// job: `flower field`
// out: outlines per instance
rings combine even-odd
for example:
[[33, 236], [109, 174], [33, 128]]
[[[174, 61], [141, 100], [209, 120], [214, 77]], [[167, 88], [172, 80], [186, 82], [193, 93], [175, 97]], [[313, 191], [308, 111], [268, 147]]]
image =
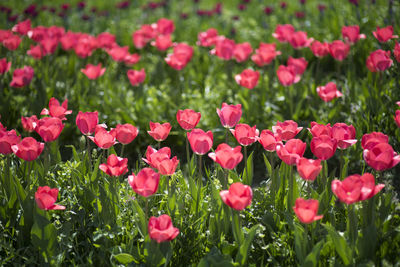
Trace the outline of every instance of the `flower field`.
[[278, 1], [246, 0], [220, 1], [211, 0], [165, 1], [5, 1], [0, 7], [0, 266], [319, 266], [398, 266], [400, 261], [400, 141], [400, 2], [393, 0], [348, 0], [328, 1], [306, 0]]

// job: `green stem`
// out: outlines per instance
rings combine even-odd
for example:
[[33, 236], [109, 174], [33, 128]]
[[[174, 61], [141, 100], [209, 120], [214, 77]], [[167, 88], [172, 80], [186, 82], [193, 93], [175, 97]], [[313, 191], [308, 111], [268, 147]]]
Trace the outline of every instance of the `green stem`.
[[229, 134], [229, 128], [226, 128], [226, 132], [225, 143], [228, 144]]
[[189, 173], [190, 176], [191, 174], [191, 168], [190, 161], [190, 157], [189, 144], [188, 137], [186, 134], [186, 151], [187, 161]]
[[145, 199], [145, 216], [147, 222], [149, 220], [148, 211], [148, 197], [144, 197]]
[[161, 143], [162, 142], [158, 141], [158, 151], [160, 149]]
[[87, 149], [87, 153], [89, 162], [89, 171], [91, 171], [92, 167], [90, 148], [90, 138], [89, 140], [88, 136], [86, 136]]
[[196, 217], [198, 216], [199, 206], [201, 192], [202, 184], [202, 155], [198, 155], [198, 165], [199, 173], [197, 186], [198, 188], [196, 198]]
[[354, 248], [356, 244], [357, 236], [358, 232], [357, 229], [357, 219], [354, 208], [355, 209], [354, 205], [350, 204], [352, 205], [348, 205], [348, 218], [347, 227], [349, 238], [350, 244], [353, 249], [352, 250], [354, 256]]
[[293, 198], [294, 192], [294, 182], [293, 171], [293, 167], [289, 165], [288, 164], [289, 172], [289, 178], [288, 176], [289, 184], [289, 192], [287, 204], [287, 209], [290, 211], [294, 204], [294, 196]]
[[228, 189], [228, 184], [229, 174], [229, 170], [227, 169], [225, 169], [225, 174], [224, 185], [223, 185], [225, 190]]
[[239, 246], [243, 243], [243, 239], [242, 232], [241, 220], [239, 218], [239, 212], [231, 208], [232, 218], [232, 231], [234, 235], [234, 237]]
[[245, 162], [244, 160], [245, 168], [245, 174], [244, 179], [245, 177], [244, 182], [245, 184], [250, 185], [249, 176], [247, 164], [247, 157], [248, 159], [247, 152], [247, 146], [244, 146], [244, 156]]
[[125, 145], [123, 143], [122, 145], [120, 157], [124, 158], [123, 157]]

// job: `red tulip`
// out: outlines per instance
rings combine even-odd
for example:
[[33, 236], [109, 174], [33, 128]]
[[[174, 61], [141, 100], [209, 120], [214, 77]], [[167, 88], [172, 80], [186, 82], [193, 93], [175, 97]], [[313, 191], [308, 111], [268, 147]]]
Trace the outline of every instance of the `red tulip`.
[[399, 128], [400, 128], [400, 110], [396, 110], [394, 118], [396, 123]]
[[192, 57], [194, 52], [192, 47], [189, 45], [185, 43], [179, 43], [174, 45], [173, 52], [175, 54], [180, 54], [185, 55], [187, 59], [186, 61], [189, 62]]
[[136, 48], [140, 49], [144, 47], [149, 41], [155, 37], [156, 37], [157, 33], [154, 28], [150, 25], [142, 25], [142, 27], [138, 30], [133, 33], [132, 38], [134, 44]]
[[70, 31], [66, 33], [60, 38], [60, 41], [62, 49], [67, 51], [70, 50], [74, 49], [75, 45], [77, 44], [78, 40], [79, 37], [77, 33], [71, 32]]
[[387, 69], [393, 64], [393, 60], [391, 60], [390, 55], [390, 51], [385, 51], [380, 49], [375, 51], [370, 54], [366, 61], [366, 65], [368, 69], [372, 72], [383, 71]]
[[0, 154], [7, 155], [13, 153], [13, 151], [11, 147], [19, 143], [21, 138], [21, 137], [16, 134], [15, 130], [8, 131], [4, 130], [0, 130]]
[[171, 39], [171, 35], [160, 35], [156, 37], [155, 41], [153, 41], [152, 40], [151, 45], [156, 47], [159, 51], [164, 51], [171, 47], [173, 44], [172, 40]]
[[171, 151], [169, 147], [164, 147], [158, 150], [158, 151], [150, 146], [148, 146], [147, 149], [146, 154], [146, 158], [142, 158], [144, 162], [145, 162], [151, 166], [153, 168], [157, 168], [158, 164], [163, 160], [165, 159], [169, 159], [171, 156]]
[[222, 168], [229, 169], [234, 169], [241, 161], [243, 157], [243, 156], [241, 152], [241, 146], [238, 146], [234, 148], [231, 147], [227, 144], [223, 143], [219, 145], [218, 146], [215, 152], [211, 153], [208, 154], [209, 157], [217, 163], [221, 165]]
[[223, 103], [221, 109], [217, 109], [217, 113], [220, 119], [222, 126], [226, 128], [231, 128], [235, 126], [239, 121], [241, 117], [242, 113], [242, 108], [241, 104], [233, 105], [229, 105], [225, 103]]
[[375, 195], [382, 190], [385, 185], [381, 184], [375, 185], [375, 180], [373, 175], [369, 173], [365, 173], [362, 176], [357, 174], [349, 176], [342, 181], [336, 179], [332, 181], [332, 191], [343, 203], [350, 204], [372, 198]]
[[8, 72], [11, 66], [11, 62], [7, 62], [7, 59], [6, 58], [2, 58], [1, 60], [0, 58], [0, 74], [4, 74], [4, 73]]
[[72, 110], [67, 110], [68, 108], [68, 101], [66, 98], [62, 104], [61, 106], [59, 102], [59, 101], [53, 97], [52, 97], [49, 102], [49, 109], [44, 108], [41, 112], [40, 116], [41, 115], [49, 115], [52, 117], [56, 117], [62, 120], [66, 120], [65, 115], [68, 115], [72, 113]]
[[293, 66], [294, 70], [294, 71], [296, 74], [297, 75], [302, 75], [305, 71], [307, 67], [308, 63], [303, 57], [301, 58], [292, 58], [290, 55], [289, 58], [287, 62], [287, 66]]
[[37, 191], [35, 193], [35, 200], [39, 208], [43, 210], [64, 210], [65, 206], [55, 204], [55, 203], [57, 199], [59, 190], [56, 188], [51, 189], [51, 188], [47, 186], [41, 187], [39, 186]]
[[260, 130], [256, 129], [256, 126], [250, 127], [249, 125], [245, 124], [237, 124], [235, 128], [235, 130], [231, 129], [231, 132], [239, 143], [240, 144], [244, 146], [247, 146], [252, 144], [258, 140], [259, 131]]
[[193, 152], [199, 155], [203, 155], [207, 153], [211, 148], [213, 144], [213, 135], [211, 131], [205, 132], [203, 130], [199, 129], [193, 129], [192, 131], [187, 133], [187, 136]]
[[325, 125], [323, 124], [319, 124], [315, 122], [311, 122], [311, 128], [308, 128], [309, 132], [311, 133], [313, 137], [318, 137], [322, 135], [326, 135], [330, 137], [332, 137], [332, 128], [329, 123]]
[[279, 141], [281, 141], [272, 131], [268, 130], [263, 130], [260, 135], [260, 136], [258, 140], [265, 150], [269, 151], [271, 152], [276, 150], [276, 146]]
[[190, 130], [196, 127], [196, 126], [199, 122], [201, 117], [201, 113], [199, 112], [195, 112], [194, 110], [190, 109], [187, 109], [183, 110], [178, 110], [176, 117], [179, 124], [182, 128], [186, 130]]
[[133, 172], [132, 175], [128, 175], [128, 182], [133, 190], [138, 194], [144, 197], [148, 197], [155, 194], [157, 191], [159, 184], [160, 176], [161, 175], [153, 170], [154, 169], [148, 168], [143, 168], [136, 176]]
[[175, 26], [173, 21], [165, 18], [160, 18], [157, 22], [156, 26], [156, 30], [159, 34], [164, 35], [168, 35], [173, 33], [175, 29]]
[[293, 66], [288, 66], [280, 65], [277, 71], [277, 75], [280, 82], [283, 86], [289, 86], [300, 81], [301, 77], [300, 75], [296, 75], [296, 74], [295, 70]]
[[343, 42], [344, 41], [338, 40], [336, 40], [329, 44], [328, 43], [329, 52], [333, 58], [340, 61], [344, 60], [347, 56], [350, 50], [350, 45]]
[[320, 86], [316, 89], [319, 96], [323, 101], [328, 102], [329, 102], [335, 98], [343, 96], [343, 95], [337, 88], [336, 84], [333, 82], [329, 82], [324, 86]]
[[394, 151], [391, 145], [387, 143], [379, 143], [369, 149], [365, 149], [363, 153], [364, 159], [367, 163], [370, 166], [374, 169], [380, 171], [392, 168], [400, 162], [400, 155], [394, 152]]
[[15, 155], [20, 158], [26, 161], [32, 161], [36, 159], [42, 152], [44, 148], [44, 143], [40, 143], [35, 140], [35, 139], [31, 137], [27, 137], [23, 139], [17, 144], [12, 146], [11, 148]]
[[125, 145], [130, 143], [137, 137], [138, 133], [138, 129], [134, 126], [130, 124], [127, 123], [122, 125], [120, 124], [118, 124], [115, 129], [116, 137], [116, 138], [120, 143]]
[[278, 157], [288, 165], [292, 165], [296, 164], [297, 160], [302, 157], [305, 151], [306, 147], [306, 143], [303, 142], [299, 139], [289, 139], [284, 146], [281, 142], [276, 145], [276, 150]]
[[250, 69], [245, 69], [241, 74], [235, 75], [235, 79], [238, 84], [246, 88], [251, 89], [252, 89], [257, 85], [260, 75], [258, 71], [254, 71]]
[[302, 157], [297, 160], [296, 164], [298, 173], [303, 179], [311, 181], [314, 181], [322, 169], [321, 160], [317, 160], [309, 159]]
[[170, 131], [172, 127], [169, 123], [159, 124], [161, 123], [154, 123], [150, 121], [150, 131], [148, 131], [148, 134], [154, 138], [155, 140], [159, 142], [164, 140], [167, 138]]
[[179, 229], [174, 227], [173, 227], [171, 219], [168, 215], [165, 214], [158, 217], [151, 217], [149, 221], [148, 228], [149, 235], [151, 239], [157, 241], [157, 243], [160, 243], [166, 241], [170, 241], [176, 238], [176, 237], [179, 233]]
[[35, 59], [39, 60], [44, 56], [44, 52], [42, 47], [41, 45], [37, 45], [35, 46], [31, 45], [30, 48], [31, 49], [27, 51], [27, 55], [29, 55], [33, 57]]
[[129, 47], [127, 46], [121, 47], [115, 44], [112, 48], [106, 50], [110, 57], [111, 56], [114, 61], [119, 62], [123, 62], [127, 55], [128, 57], [129, 53]]
[[232, 208], [236, 210], [242, 210], [251, 205], [253, 195], [251, 187], [247, 185], [243, 185], [242, 183], [238, 182], [237, 183], [233, 183], [229, 188], [229, 190], [224, 190], [220, 191], [220, 194], [221, 198], [225, 204]]
[[63, 123], [62, 125], [62, 120], [56, 117], [46, 117], [41, 119], [37, 122], [37, 126], [35, 127], [35, 131], [40, 135], [45, 142], [51, 142], [56, 140], [59, 136], [64, 127]]
[[371, 132], [373, 133], [365, 134], [364, 134], [362, 138], [361, 143], [363, 149], [371, 149], [376, 145], [380, 143], [388, 143], [389, 141], [389, 137], [386, 135], [380, 132]]
[[11, 35], [10, 37], [4, 40], [3, 41], [2, 43], [4, 47], [8, 48], [7, 49], [12, 51], [17, 49], [19, 46], [21, 42], [21, 38], [19, 36], [15, 35]]
[[135, 53], [136, 54], [130, 54], [126, 55], [125, 59], [124, 57], [124, 62], [127, 66], [131, 66], [139, 62], [140, 58], [140, 55]]
[[160, 173], [162, 175], [169, 176], [174, 174], [178, 164], [179, 164], [179, 161], [176, 156], [171, 159], [167, 158], [165, 158], [161, 159], [157, 164], [156, 167]]
[[21, 122], [23, 127], [25, 131], [29, 132], [33, 132], [37, 125], [38, 119], [36, 115], [34, 115], [30, 117], [21, 117]]
[[97, 111], [93, 112], [86, 112], [84, 113], [80, 110], [76, 118], [76, 124], [83, 135], [90, 135], [94, 133], [95, 129], [98, 124], [98, 113]]
[[288, 40], [292, 47], [296, 49], [300, 49], [305, 47], [309, 47], [311, 43], [312, 43], [314, 39], [313, 38], [309, 38], [307, 37], [307, 33], [302, 31], [300, 31], [292, 33]]
[[[399, 61], [400, 63], [400, 43], [396, 42], [395, 45], [395, 47], [393, 53], [398, 63]], [[1, 66], [0, 68], [0, 74], [1, 72]]]
[[54, 38], [51, 38], [47, 37], [45, 38], [39, 42], [43, 50], [44, 55], [46, 55], [53, 54], [57, 48], [59, 42], [58, 39]]
[[22, 69], [15, 69], [13, 73], [13, 78], [10, 84], [10, 86], [18, 88], [24, 87], [30, 83], [34, 75], [34, 71], [32, 67], [28, 66], [24, 66], [24, 68]]
[[127, 71], [127, 75], [129, 80], [132, 85], [133, 86], [137, 86], [142, 83], [143, 83], [146, 77], [145, 71], [143, 67], [140, 71], [132, 70], [132, 69]]
[[123, 175], [128, 172], [128, 164], [127, 166], [128, 160], [129, 159], [125, 158], [118, 157], [114, 154], [110, 154], [107, 159], [107, 164], [100, 164], [99, 169], [103, 171], [105, 173], [110, 176], [119, 176]]
[[11, 37], [13, 35], [12, 31], [8, 30], [4, 30], [0, 29], [0, 42], [2, 42], [7, 39]]
[[224, 60], [230, 60], [233, 56], [234, 51], [235, 47], [235, 41], [224, 37], [223, 36], [219, 36], [221, 37], [217, 39], [215, 48], [212, 51], [211, 49], [211, 54], [215, 55], [220, 58]]
[[360, 39], [364, 39], [366, 38], [365, 34], [360, 34], [360, 30], [358, 25], [355, 25], [351, 26], [343, 26], [342, 29], [342, 35], [343, 39], [351, 44], [355, 44]]
[[267, 43], [260, 43], [260, 45], [258, 49], [256, 49], [256, 54], [252, 55], [251, 60], [259, 66], [261, 67], [269, 64], [275, 59], [277, 55], [281, 55], [281, 51], [276, 51], [276, 44], [274, 43], [271, 44]]
[[275, 32], [271, 35], [275, 38], [282, 43], [287, 42], [288, 42], [291, 36], [295, 31], [294, 27], [290, 24], [286, 24], [282, 25], [278, 24], [276, 27]]
[[313, 53], [316, 57], [323, 57], [329, 54], [329, 46], [327, 42], [322, 43], [318, 41], [314, 41], [311, 45], [310, 48]]
[[297, 198], [294, 206], [293, 209], [299, 220], [303, 223], [308, 224], [321, 219], [323, 218], [323, 215], [317, 215], [319, 206], [319, 204], [318, 200], [311, 199], [307, 200], [306, 200], [302, 198]]
[[253, 49], [252, 48], [251, 44], [247, 42], [239, 44], [236, 44], [234, 48], [233, 55], [236, 61], [238, 62], [242, 62], [246, 61], [252, 52]]
[[373, 32], [374, 37], [378, 40], [378, 41], [383, 43], [388, 41], [391, 39], [398, 38], [398, 36], [397, 35], [393, 35], [393, 26], [388, 26], [383, 28], [379, 28], [381, 27], [377, 26], [376, 31]]
[[332, 157], [334, 154], [337, 148], [337, 140], [326, 135], [324, 135], [317, 137], [313, 137], [310, 146], [312, 153], [318, 158], [322, 160], [326, 160]]
[[355, 129], [353, 125], [348, 125], [344, 123], [336, 123], [332, 128], [332, 137], [338, 141], [337, 145], [339, 149], [345, 149], [353, 145], [357, 142]]
[[213, 28], [211, 28], [204, 32], [200, 32], [198, 35], [198, 40], [196, 44], [200, 46], [207, 47], [214, 45], [215, 45], [218, 34], [217, 30]]
[[99, 148], [106, 149], [110, 148], [112, 146], [118, 142], [114, 141], [116, 140], [115, 135], [115, 131], [108, 131], [100, 125], [97, 125], [95, 128], [95, 136], [88, 136], [88, 138], [94, 142]]
[[112, 47], [115, 43], [116, 39], [115, 35], [111, 34], [107, 32], [101, 32], [97, 37], [98, 46], [103, 49], [112, 48]]
[[287, 120], [283, 122], [281, 122], [277, 121], [276, 125], [272, 126], [272, 130], [274, 133], [276, 135], [282, 140], [286, 141], [295, 137], [303, 128], [304, 127], [298, 127], [298, 125], [295, 121], [291, 120]]
[[31, 29], [31, 20], [29, 19], [22, 21], [15, 25], [12, 29], [13, 32], [16, 32], [22, 35], [27, 35], [27, 34]]
[[180, 70], [184, 68], [190, 61], [193, 54], [193, 48], [188, 45], [184, 43], [180, 43], [174, 47], [174, 51], [172, 54], [168, 54], [166, 58], [165, 59], [166, 63], [176, 70]]
[[81, 69], [81, 72], [85, 74], [88, 78], [92, 80], [96, 79], [104, 74], [106, 68], [102, 68], [102, 64], [100, 63], [97, 65], [87, 64], [85, 68], [86, 69]]

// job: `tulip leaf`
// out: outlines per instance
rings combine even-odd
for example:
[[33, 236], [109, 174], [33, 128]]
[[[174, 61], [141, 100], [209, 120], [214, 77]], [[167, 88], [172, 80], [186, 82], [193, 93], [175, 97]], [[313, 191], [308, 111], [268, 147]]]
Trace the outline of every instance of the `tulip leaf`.
[[243, 180], [244, 184], [250, 185], [252, 184], [253, 174], [253, 156], [254, 152], [252, 152], [249, 157], [248, 156], [247, 162], [243, 171]]
[[137, 200], [133, 200], [133, 206], [138, 215], [138, 222], [139, 232], [141, 233], [142, 237], [145, 237], [147, 234], [147, 220], [145, 215], [142, 209], [138, 203]]
[[305, 260], [302, 265], [302, 267], [313, 267], [318, 266], [320, 252], [325, 242], [325, 240], [322, 240], [315, 245], [314, 246], [312, 250], [307, 256], [305, 259]]
[[257, 224], [250, 229], [243, 243], [240, 245], [238, 253], [237, 253], [235, 261], [241, 265], [239, 266], [243, 266], [246, 264], [248, 257], [248, 256], [250, 253], [249, 249], [250, 251], [251, 244], [259, 227], [259, 225]]
[[32, 244], [40, 250], [44, 254], [45, 258], [50, 257], [55, 254], [56, 247], [57, 231], [55, 227], [49, 220], [47, 217], [46, 211], [41, 210], [37, 208], [34, 214], [34, 223], [31, 230], [31, 240]]
[[264, 163], [265, 163], [267, 169], [270, 176], [271, 178], [273, 174], [273, 172], [272, 167], [266, 155], [267, 154], [263, 154], [264, 159]]
[[97, 159], [95, 164], [94, 167], [91, 177], [91, 181], [94, 182], [96, 180], [98, 175], [99, 167], [102, 157], [98, 157], [98, 159]]
[[197, 266], [198, 267], [213, 267], [217, 266], [222, 267], [231, 267], [236, 266], [239, 264], [233, 263], [232, 259], [229, 255], [223, 254], [215, 247], [213, 247], [207, 255], [202, 258]]
[[72, 145], [67, 145], [64, 147], [71, 148], [72, 150], [73, 158], [76, 162], [80, 162], [81, 160], [74, 146]]
[[322, 224], [327, 231], [334, 244], [336, 250], [345, 265], [349, 265], [352, 261], [352, 249], [351, 249], [346, 241], [346, 239], [337, 232], [336, 229], [331, 226], [327, 224]]
[[306, 257], [306, 252], [308, 244], [307, 239], [303, 238], [305, 237], [305, 232], [303, 227], [297, 224], [294, 224], [294, 242], [296, 255], [300, 263], [303, 263]]
[[130, 263], [134, 261], [134, 257], [132, 255], [125, 253], [121, 253], [113, 256], [119, 263], [124, 264], [125, 264], [125, 265]]

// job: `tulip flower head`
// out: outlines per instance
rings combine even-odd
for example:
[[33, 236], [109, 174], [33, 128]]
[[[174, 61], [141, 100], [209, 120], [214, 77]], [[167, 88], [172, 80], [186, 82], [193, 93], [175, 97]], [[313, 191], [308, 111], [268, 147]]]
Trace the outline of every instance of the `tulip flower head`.
[[87, 64], [85, 68], [86, 69], [81, 69], [81, 72], [85, 74], [89, 79], [93, 80], [98, 78], [103, 75], [106, 69], [107, 68], [102, 68], [102, 64], [100, 63], [97, 65]]
[[148, 134], [154, 138], [155, 140], [159, 142], [164, 140], [167, 138], [172, 127], [169, 123], [159, 124], [161, 123], [154, 123], [150, 121], [150, 131], [148, 131]]
[[57, 199], [59, 190], [56, 188], [51, 189], [51, 188], [47, 186], [41, 187], [39, 186], [37, 191], [35, 193], [35, 200], [39, 208], [43, 210], [64, 210], [65, 206], [60, 205], [56, 204], [55, 203]]
[[302, 198], [297, 198], [294, 206], [293, 209], [299, 220], [303, 223], [308, 224], [321, 219], [323, 218], [323, 215], [317, 215], [319, 206], [319, 204], [318, 200], [311, 199], [307, 200], [306, 200]]
[[60, 104], [58, 100], [53, 97], [52, 97], [49, 102], [49, 109], [44, 108], [43, 110], [42, 110], [40, 115], [49, 115], [52, 117], [56, 117], [62, 120], [66, 120], [65, 114], [66, 115], [68, 115], [72, 113], [72, 110], [68, 110], [68, 101], [66, 98], [64, 101], [60, 106]]
[[282, 25], [278, 24], [276, 27], [275, 32], [271, 35], [275, 38], [280, 42], [283, 43], [288, 42], [291, 36], [295, 31], [295, 28], [290, 24], [286, 24]]
[[281, 141], [277, 135], [276, 135], [271, 131], [266, 129], [262, 131], [258, 139], [258, 140], [265, 150], [272, 152], [276, 150], [276, 146], [279, 141]]
[[321, 160], [317, 160], [309, 159], [302, 157], [296, 161], [297, 170], [300, 176], [301, 177], [305, 180], [312, 181], [314, 181], [322, 169]]
[[325, 125], [323, 124], [319, 124], [315, 122], [310, 122], [311, 128], [308, 128], [309, 132], [311, 133], [313, 137], [317, 137], [322, 135], [326, 135], [330, 137], [332, 137], [332, 128], [329, 123]]
[[144, 197], [148, 197], [155, 194], [157, 191], [159, 183], [160, 178], [160, 174], [154, 171], [153, 169], [149, 168], [143, 168], [137, 175], [133, 174], [128, 176], [128, 182], [132, 189], [138, 194]]
[[364, 150], [369, 149], [371, 149], [376, 145], [380, 143], [389, 143], [389, 137], [386, 135], [380, 132], [371, 132], [373, 133], [364, 134], [361, 140], [361, 145]]
[[329, 51], [329, 52], [333, 58], [339, 61], [343, 61], [347, 56], [350, 50], [350, 45], [340, 40], [336, 40], [334, 41], [328, 45]]
[[98, 113], [97, 111], [93, 112], [85, 112], [79, 111], [79, 112], [76, 118], [76, 124], [83, 135], [90, 135], [94, 133], [97, 125], [98, 125]]
[[229, 190], [224, 190], [220, 191], [220, 194], [221, 198], [225, 204], [234, 209], [239, 211], [244, 209], [250, 205], [251, 205], [252, 199], [253, 196], [251, 187], [247, 185], [243, 185], [242, 183], [238, 182], [237, 183], [233, 183], [229, 188]]
[[299, 158], [303, 157], [306, 147], [306, 143], [303, 142], [299, 139], [290, 139], [284, 144], [281, 142], [276, 145], [276, 150], [278, 157], [288, 165], [292, 165], [296, 164], [296, 163]]
[[51, 142], [56, 140], [59, 136], [64, 127], [64, 124], [62, 124], [62, 120], [57, 117], [46, 117], [39, 120], [38, 119], [37, 125], [35, 128], [35, 130], [42, 138], [45, 142]]
[[203, 130], [199, 129], [193, 129], [192, 131], [187, 133], [187, 136], [191, 147], [193, 152], [199, 155], [203, 155], [207, 153], [211, 148], [213, 144], [213, 135], [211, 131], [205, 132]]
[[376, 31], [373, 32], [374, 37], [380, 42], [384, 43], [392, 39], [398, 38], [398, 36], [397, 35], [393, 35], [393, 26], [388, 26], [383, 28], [379, 28], [381, 27], [377, 26]]
[[115, 129], [116, 137], [116, 138], [120, 143], [125, 145], [130, 143], [137, 137], [138, 133], [138, 129], [134, 126], [130, 124], [126, 123], [128, 124], [122, 124], [124, 125], [118, 124]]
[[97, 125], [95, 129], [95, 136], [88, 136], [88, 138], [94, 142], [99, 148], [106, 149], [110, 148], [112, 146], [117, 143], [116, 140], [115, 135], [115, 131], [108, 131], [102, 126], [104, 125]]
[[277, 70], [277, 75], [280, 82], [283, 86], [289, 86], [300, 81], [301, 77], [300, 75], [296, 74], [295, 68], [292, 66], [288, 66], [280, 65]]
[[257, 85], [260, 75], [258, 71], [254, 71], [250, 69], [245, 69], [241, 74], [235, 75], [235, 81], [240, 85], [244, 87], [249, 89], [253, 89]]
[[321, 57], [327, 56], [329, 53], [329, 46], [327, 42], [322, 43], [318, 41], [313, 41], [310, 47], [310, 48], [313, 53], [315, 56], [320, 58]]
[[233, 55], [233, 56], [237, 62], [242, 62], [246, 61], [252, 52], [253, 50], [251, 44], [247, 42], [240, 44], [236, 44], [234, 48]]
[[387, 143], [379, 143], [369, 149], [365, 149], [363, 153], [364, 160], [365, 160], [367, 164], [377, 171], [381, 171], [392, 168], [397, 165], [400, 161], [400, 155], [399, 155], [393, 150], [392, 146]]
[[342, 29], [342, 35], [343, 39], [351, 44], [355, 44], [357, 42], [361, 39], [365, 39], [366, 38], [365, 34], [360, 34], [360, 30], [358, 25], [354, 25], [352, 26], [343, 26]]
[[8, 131], [0, 129], [0, 154], [7, 155], [13, 153], [12, 146], [18, 144], [21, 138], [21, 137], [17, 135], [15, 130]]
[[338, 197], [340, 201], [345, 203], [349, 205], [350, 204], [372, 198], [375, 195], [382, 190], [385, 185], [381, 184], [375, 185], [375, 179], [373, 175], [369, 173], [366, 173], [362, 176], [357, 174], [349, 176], [342, 181], [336, 179], [332, 181], [331, 188], [333, 193]]
[[115, 176], [115, 177], [123, 175], [128, 172], [128, 167], [127, 162], [128, 164], [128, 159], [126, 158], [122, 158], [118, 157], [114, 154], [112, 154], [108, 156], [107, 160], [107, 164], [100, 164], [99, 169], [103, 171], [105, 173], [110, 176]]
[[390, 51], [386, 51], [379, 49], [380, 50], [373, 51], [369, 56], [366, 61], [366, 65], [368, 69], [372, 72], [384, 71], [390, 67], [393, 63], [393, 61], [390, 57], [391, 52]]
[[256, 126], [250, 127], [249, 125], [245, 124], [237, 124], [234, 130], [232, 129], [230, 130], [231, 132], [239, 143], [240, 144], [244, 146], [247, 146], [252, 144], [258, 140], [259, 132], [259, 131], [260, 130], [256, 129]]
[[310, 146], [312, 153], [318, 158], [322, 160], [326, 160], [332, 157], [337, 149], [337, 145], [338, 141], [337, 140], [326, 135], [324, 135], [317, 137], [313, 137]]
[[14, 154], [18, 157], [26, 161], [32, 161], [36, 159], [42, 152], [44, 148], [44, 143], [37, 142], [34, 138], [30, 137], [27, 137], [23, 139], [18, 144], [11, 146], [11, 148]]
[[332, 137], [338, 141], [338, 148], [341, 149], [345, 149], [353, 145], [357, 142], [355, 129], [353, 125], [348, 125], [344, 123], [336, 123], [332, 128]]
[[13, 78], [10, 84], [11, 87], [21, 88], [29, 84], [33, 78], [34, 74], [34, 71], [32, 67], [28, 66], [25, 66], [21, 69], [15, 69], [13, 73]]
[[219, 145], [218, 145], [217, 149], [213, 152], [208, 154], [209, 157], [214, 161], [219, 164], [222, 168], [231, 170], [235, 168], [242, 160], [243, 159], [243, 155], [241, 152], [241, 146], [238, 146], [234, 148], [231, 147], [227, 144], [223, 143]]
[[7, 59], [6, 58], [2, 58], [1, 60], [0, 58], [0, 74], [4, 74], [4, 73], [8, 72], [11, 66], [11, 62], [7, 62]]
[[137, 86], [142, 83], [143, 83], [146, 77], [145, 71], [143, 68], [139, 71], [133, 70], [128, 70], [127, 72], [127, 76], [132, 86]]
[[146, 158], [142, 158], [144, 162], [145, 162], [151, 166], [153, 168], [157, 168], [157, 167], [161, 161], [165, 159], [169, 159], [171, 156], [171, 151], [169, 147], [164, 147], [158, 150], [158, 151], [150, 146], [148, 146], [146, 152]]
[[182, 128], [186, 130], [190, 130], [196, 127], [199, 122], [201, 117], [201, 113], [199, 112], [195, 112], [194, 110], [190, 109], [186, 109], [184, 110], [178, 110], [176, 117], [177, 121]]
[[226, 128], [231, 128], [235, 126], [239, 121], [242, 115], [242, 108], [241, 104], [233, 105], [229, 105], [225, 103], [223, 103], [221, 109], [217, 109], [217, 113], [220, 119], [222, 126]]
[[37, 125], [38, 119], [36, 115], [34, 115], [30, 117], [21, 117], [21, 123], [23, 127], [24, 130], [28, 132], [33, 132]]
[[329, 102], [333, 100], [335, 98], [342, 97], [343, 95], [337, 88], [336, 84], [333, 82], [329, 82], [324, 86], [320, 86], [316, 89], [319, 96], [324, 102]]
[[148, 224], [148, 230], [150, 238], [158, 243], [164, 242], [166, 241], [170, 241], [176, 238], [176, 237], [179, 233], [179, 229], [174, 227], [171, 220], [170, 216], [169, 216], [165, 214], [158, 217], [151, 217]]
[[304, 127], [298, 127], [298, 125], [295, 121], [291, 120], [287, 120], [283, 122], [281, 122], [277, 121], [276, 125], [271, 127], [274, 134], [278, 136], [280, 140], [282, 140], [286, 141], [291, 139], [295, 137], [303, 128]]

